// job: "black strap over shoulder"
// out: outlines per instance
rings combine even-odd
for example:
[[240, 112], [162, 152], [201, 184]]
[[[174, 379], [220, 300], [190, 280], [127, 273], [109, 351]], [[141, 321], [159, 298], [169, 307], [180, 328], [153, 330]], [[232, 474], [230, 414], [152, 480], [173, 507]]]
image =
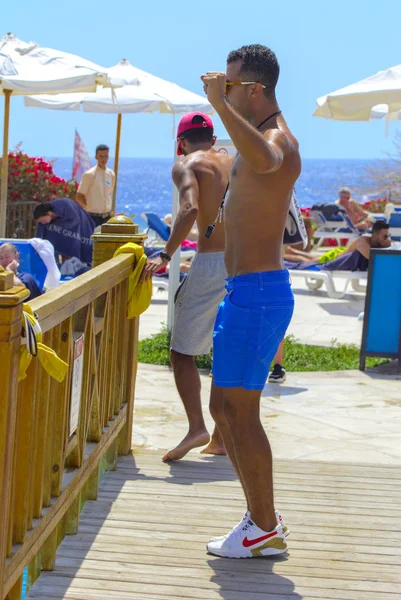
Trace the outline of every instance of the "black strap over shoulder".
[[217, 223], [220, 219], [221, 220], [224, 208], [224, 206], [226, 198], [229, 188], [229, 181], [228, 183], [225, 191], [220, 205], [215, 219], [213, 224], [209, 225], [205, 234], [205, 238], [209, 239], [213, 233]]

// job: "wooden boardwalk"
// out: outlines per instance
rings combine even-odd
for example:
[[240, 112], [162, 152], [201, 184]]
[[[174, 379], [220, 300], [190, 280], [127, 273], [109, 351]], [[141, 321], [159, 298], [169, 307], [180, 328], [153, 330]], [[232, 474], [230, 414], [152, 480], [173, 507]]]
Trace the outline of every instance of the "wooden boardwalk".
[[160, 452], [142, 451], [132, 456], [119, 458], [117, 471], [108, 474], [100, 487], [98, 502], [88, 502], [82, 513], [78, 534], [66, 538], [59, 547], [55, 571], [43, 573], [29, 593], [28, 598], [60, 600], [64, 598], [79, 600], [182, 600], [310, 600], [399, 600], [401, 596], [401, 470], [397, 468], [346, 464], [288, 461], [277, 461], [276, 466], [276, 503], [291, 529], [288, 557], [232, 560], [214, 557], [206, 553], [205, 544], [210, 537], [226, 532], [241, 518], [244, 508], [242, 494], [227, 459], [223, 457], [190, 457], [178, 463], [163, 465]]

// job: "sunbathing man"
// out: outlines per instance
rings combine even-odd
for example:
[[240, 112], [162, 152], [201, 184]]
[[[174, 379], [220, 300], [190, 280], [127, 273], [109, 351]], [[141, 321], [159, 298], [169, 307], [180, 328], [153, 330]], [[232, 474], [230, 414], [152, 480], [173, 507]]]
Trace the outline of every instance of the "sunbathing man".
[[369, 213], [363, 209], [361, 205], [351, 197], [351, 190], [347, 187], [341, 187], [339, 191], [339, 199], [335, 202], [345, 210], [352, 223], [361, 231], [364, 231], [368, 229], [373, 225], [369, 217]]
[[363, 256], [367, 259], [369, 259], [370, 250], [376, 248], [389, 248], [391, 245], [391, 238], [389, 230], [390, 227], [388, 223], [382, 220], [379, 220], [374, 222], [371, 235], [363, 235], [351, 241], [348, 246], [346, 252], [349, 253], [354, 251], [358, 251]]
[[283, 236], [293, 188], [301, 170], [301, 163], [297, 141], [289, 129], [276, 101], [275, 92], [279, 69], [276, 57], [270, 49], [260, 45], [244, 46], [228, 55], [227, 73], [208, 73], [202, 77], [209, 100], [219, 115], [238, 152], [230, 177], [230, 189], [224, 216], [226, 239], [226, 265], [229, 278], [227, 287], [228, 293], [219, 307], [215, 324], [213, 368], [215, 391], [212, 397], [211, 412], [223, 437], [225, 447], [241, 482], [247, 503], [247, 511], [241, 522], [227, 536], [211, 540], [207, 546], [209, 553], [230, 558], [241, 558], [284, 553], [287, 547], [282, 526], [277, 520], [274, 508], [271, 448], [260, 419], [260, 399], [271, 362], [291, 320], [294, 303], [288, 272], [283, 269]]
[[178, 391], [183, 402], [189, 423], [189, 432], [180, 443], [163, 457], [163, 461], [178, 460], [193, 448], [208, 445], [202, 452], [216, 454], [225, 454], [224, 444], [216, 427], [211, 438], [205, 426], [201, 405], [201, 383], [195, 360], [196, 356], [208, 353], [211, 347], [214, 322], [218, 306], [224, 296], [226, 272], [224, 261], [225, 236], [223, 224], [217, 221], [213, 236], [209, 239], [205, 237], [208, 226], [214, 222], [225, 192], [233, 159], [214, 150], [213, 124], [211, 118], [201, 113], [191, 113], [181, 118], [177, 133], [178, 153], [186, 156], [183, 160], [175, 164], [172, 171], [173, 180], [179, 191], [180, 208], [168, 241], [159, 258], [148, 260], [142, 277], [150, 277], [168, 263], [196, 222], [199, 231], [198, 250], [188, 274], [176, 296], [174, 326], [172, 334], [170, 357]]

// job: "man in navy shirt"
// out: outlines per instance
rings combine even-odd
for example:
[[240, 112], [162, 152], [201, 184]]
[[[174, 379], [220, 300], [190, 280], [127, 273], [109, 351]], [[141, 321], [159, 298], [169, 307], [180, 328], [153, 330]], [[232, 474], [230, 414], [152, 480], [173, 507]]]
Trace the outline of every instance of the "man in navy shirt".
[[6, 242], [0, 246], [0, 263], [3, 268], [14, 273], [14, 285], [24, 285], [30, 292], [29, 301], [41, 295], [41, 291], [32, 275], [19, 270], [18, 253], [16, 246], [11, 243]]

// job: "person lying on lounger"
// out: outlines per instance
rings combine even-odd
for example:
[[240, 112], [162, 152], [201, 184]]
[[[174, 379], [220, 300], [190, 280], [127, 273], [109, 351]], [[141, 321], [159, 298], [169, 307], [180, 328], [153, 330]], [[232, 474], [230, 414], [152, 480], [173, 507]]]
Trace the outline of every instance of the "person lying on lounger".
[[371, 248], [389, 248], [391, 245], [391, 238], [389, 230], [389, 225], [383, 221], [378, 221], [373, 224], [371, 235], [364, 235], [351, 241], [346, 250], [333, 260], [320, 265], [318, 260], [302, 261], [294, 260], [290, 261], [284, 260], [287, 269], [303, 269], [328, 270], [367, 271], [369, 262], [369, 256]]

